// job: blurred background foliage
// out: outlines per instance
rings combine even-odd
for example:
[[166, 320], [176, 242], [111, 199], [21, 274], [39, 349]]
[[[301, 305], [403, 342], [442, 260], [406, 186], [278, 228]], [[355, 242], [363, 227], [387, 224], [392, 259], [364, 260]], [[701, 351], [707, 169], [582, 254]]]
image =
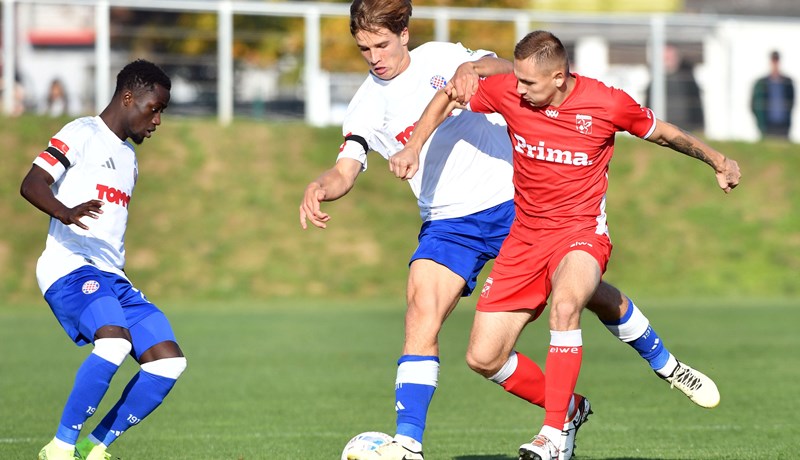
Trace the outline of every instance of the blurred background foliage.
[[[140, 55], [149, 53], [173, 56], [176, 61], [204, 55], [214, 60], [216, 49], [217, 16], [213, 13], [185, 13], [144, 11], [124, 8], [112, 8], [112, 46], [122, 49], [136, 50]], [[287, 66], [301, 66], [304, 43], [304, 19], [261, 16], [234, 15], [234, 56], [237, 61], [258, 67]], [[550, 0], [420, 0], [412, 2], [415, 7], [434, 7], [438, 6], [525, 9], [556, 11], [607, 12], [611, 11], [658, 12], [679, 11], [682, 7], [681, 0], [665, 0], [646, 2], [627, 0], [578, 0], [572, 1]], [[321, 30], [324, 53], [321, 58], [323, 69], [332, 72], [364, 72], [364, 67], [349, 31], [348, 19], [323, 17]], [[450, 25], [451, 40], [462, 42], [466, 47], [491, 50], [506, 58], [510, 57], [515, 38], [513, 26], [504, 22], [489, 23], [482, 21], [453, 21]], [[433, 20], [416, 18], [412, 15], [410, 48], [434, 39]], [[351, 0], [339, 0], [330, 2], [349, 4]], [[293, 72], [294, 77], [299, 78], [300, 72]]]

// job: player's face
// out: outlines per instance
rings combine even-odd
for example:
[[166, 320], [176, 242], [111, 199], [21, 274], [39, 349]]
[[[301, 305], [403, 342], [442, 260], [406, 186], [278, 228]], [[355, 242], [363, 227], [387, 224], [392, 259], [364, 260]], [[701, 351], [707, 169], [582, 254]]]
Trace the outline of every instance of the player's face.
[[528, 103], [534, 107], [546, 107], [553, 104], [559, 93], [559, 88], [563, 82], [563, 73], [560, 71], [555, 71], [540, 68], [530, 59], [514, 60], [514, 72], [517, 79], [517, 93]]
[[409, 35], [407, 27], [399, 35], [395, 34], [384, 28], [381, 28], [373, 32], [363, 30], [356, 33], [354, 38], [361, 53], [369, 66], [370, 72], [382, 80], [390, 80], [406, 70], [410, 62], [410, 55], [407, 47]]
[[126, 93], [124, 97], [127, 109], [127, 119], [126, 134], [135, 144], [141, 144], [145, 138], [149, 138], [156, 129], [161, 123], [161, 115], [168, 105], [170, 98], [170, 92], [161, 85], [156, 84], [153, 90], [149, 90], [143, 89]]

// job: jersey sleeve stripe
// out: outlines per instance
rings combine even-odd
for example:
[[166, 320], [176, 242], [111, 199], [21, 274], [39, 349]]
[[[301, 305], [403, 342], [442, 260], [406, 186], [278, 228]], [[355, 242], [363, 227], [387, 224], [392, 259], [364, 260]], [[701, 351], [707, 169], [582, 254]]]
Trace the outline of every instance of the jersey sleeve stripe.
[[51, 146], [54, 147], [60, 151], [64, 155], [66, 155], [69, 151], [69, 147], [67, 144], [60, 140], [56, 138], [51, 138], [50, 143]]
[[40, 158], [46, 162], [51, 166], [55, 166], [59, 161], [59, 160], [52, 156], [49, 152], [45, 151], [44, 151], [39, 154], [39, 158]]

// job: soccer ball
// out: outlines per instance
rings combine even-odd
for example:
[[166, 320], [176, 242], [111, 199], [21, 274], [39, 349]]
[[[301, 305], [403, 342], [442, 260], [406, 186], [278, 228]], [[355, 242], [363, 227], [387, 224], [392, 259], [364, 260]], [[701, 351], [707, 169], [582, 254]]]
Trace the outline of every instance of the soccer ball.
[[385, 433], [372, 431], [361, 433], [350, 439], [344, 448], [341, 456], [341, 460], [347, 460], [347, 456], [349, 453], [366, 451], [373, 451], [382, 445], [390, 443], [393, 441], [393, 437]]

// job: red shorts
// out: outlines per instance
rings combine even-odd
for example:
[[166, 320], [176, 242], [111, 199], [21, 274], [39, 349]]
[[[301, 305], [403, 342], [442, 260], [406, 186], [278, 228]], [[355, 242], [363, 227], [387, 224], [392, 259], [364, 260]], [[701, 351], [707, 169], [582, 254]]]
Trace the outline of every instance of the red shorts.
[[[484, 284], [476, 307], [478, 311], [493, 312], [524, 310], [536, 310], [535, 317], [539, 316], [544, 308], [552, 288], [551, 278], [561, 260], [570, 251], [579, 250], [587, 252], [596, 259], [601, 269], [601, 273], [605, 272], [613, 245], [606, 234], [598, 235], [592, 230], [569, 232], [551, 230], [515, 232], [515, 226], [503, 244], [490, 274]], [[524, 240], [518, 236], [524, 236]]]

